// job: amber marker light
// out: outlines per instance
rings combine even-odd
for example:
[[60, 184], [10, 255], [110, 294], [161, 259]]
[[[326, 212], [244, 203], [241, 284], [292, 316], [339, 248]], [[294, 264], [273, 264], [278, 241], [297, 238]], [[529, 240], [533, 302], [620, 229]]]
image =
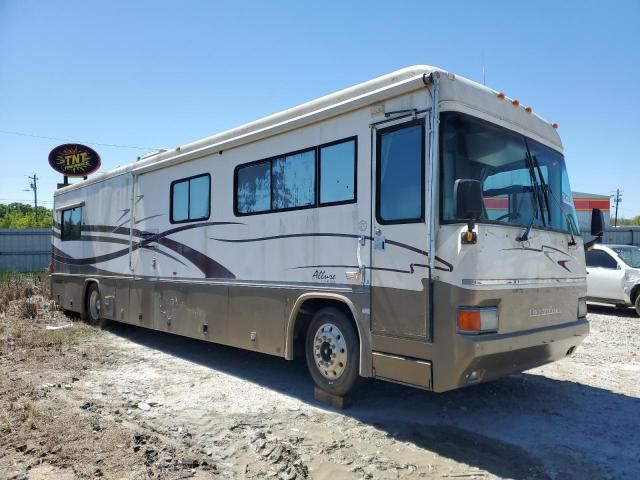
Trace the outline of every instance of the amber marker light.
[[551, 124], [552, 128], [556, 129], [558, 128], [558, 124], [554, 122], [554, 123]]
[[459, 310], [457, 313], [457, 326], [459, 331], [464, 332], [471, 332], [476, 333], [480, 331], [481, 325], [481, 321], [480, 312], [476, 310]]
[[459, 333], [468, 334], [495, 333], [498, 329], [498, 318], [499, 316], [497, 307], [460, 307], [457, 312], [457, 330]]
[[515, 99], [514, 98], [511, 102], [514, 107], [518, 107], [520, 104], [519, 100]]
[[497, 98], [500, 100], [504, 100], [505, 98], [505, 94], [503, 92], [499, 92], [498, 94], [497, 92]]
[[527, 113], [532, 113], [532, 110], [531, 106], [527, 106], [526, 105], [525, 110]]

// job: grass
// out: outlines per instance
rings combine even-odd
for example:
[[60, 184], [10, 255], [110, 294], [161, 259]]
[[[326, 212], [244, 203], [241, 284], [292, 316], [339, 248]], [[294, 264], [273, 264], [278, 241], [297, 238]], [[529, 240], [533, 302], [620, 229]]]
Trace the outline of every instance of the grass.
[[34, 278], [38, 277], [44, 279], [49, 273], [45, 270], [37, 272], [14, 272], [0, 271], [0, 283], [8, 282], [12, 280], [20, 279], [25, 278]]

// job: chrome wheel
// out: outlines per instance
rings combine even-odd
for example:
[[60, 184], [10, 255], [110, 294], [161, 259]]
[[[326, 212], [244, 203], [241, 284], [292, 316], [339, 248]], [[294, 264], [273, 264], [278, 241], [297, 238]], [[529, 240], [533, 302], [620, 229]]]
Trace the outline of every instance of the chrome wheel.
[[90, 317], [91, 321], [95, 323], [99, 321], [100, 319], [101, 299], [100, 294], [97, 288], [91, 290], [89, 301], [89, 307]]
[[313, 343], [313, 353], [315, 364], [321, 375], [330, 380], [334, 380], [340, 377], [345, 370], [347, 364], [348, 354], [347, 344], [343, 334], [336, 325], [329, 323], [324, 323], [316, 332]]

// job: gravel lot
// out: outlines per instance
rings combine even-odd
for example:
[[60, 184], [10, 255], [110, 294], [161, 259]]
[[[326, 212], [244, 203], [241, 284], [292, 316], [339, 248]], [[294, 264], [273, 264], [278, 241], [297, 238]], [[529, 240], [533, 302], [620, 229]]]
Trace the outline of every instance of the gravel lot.
[[43, 311], [45, 301], [36, 288], [27, 299], [38, 307], [35, 318], [26, 319], [16, 299], [0, 317], [0, 478], [276, 478], [288, 479], [397, 478], [640, 478], [640, 320], [633, 312], [590, 306], [591, 335], [572, 357], [523, 374], [445, 394], [434, 394], [379, 381], [367, 381], [354, 397], [354, 408], [341, 412], [313, 400], [311, 380], [302, 361], [294, 362], [118, 324], [101, 331], [78, 322], [58, 330], [46, 330], [46, 326], [63, 326], [71, 321], [59, 312]]

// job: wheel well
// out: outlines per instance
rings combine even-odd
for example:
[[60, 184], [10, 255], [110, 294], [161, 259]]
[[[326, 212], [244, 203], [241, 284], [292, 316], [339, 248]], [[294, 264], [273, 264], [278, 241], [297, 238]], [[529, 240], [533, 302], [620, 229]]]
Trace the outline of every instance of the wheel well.
[[308, 328], [313, 316], [320, 310], [326, 307], [332, 307], [342, 311], [353, 324], [355, 330], [359, 341], [361, 341], [356, 323], [352, 311], [346, 303], [336, 299], [317, 298], [313, 298], [305, 301], [300, 307], [295, 318], [293, 338], [293, 357], [303, 356], [305, 351], [305, 341]]
[[630, 298], [632, 303], [635, 304], [636, 299], [640, 293], [640, 284], [634, 286], [631, 292], [631, 294]]

